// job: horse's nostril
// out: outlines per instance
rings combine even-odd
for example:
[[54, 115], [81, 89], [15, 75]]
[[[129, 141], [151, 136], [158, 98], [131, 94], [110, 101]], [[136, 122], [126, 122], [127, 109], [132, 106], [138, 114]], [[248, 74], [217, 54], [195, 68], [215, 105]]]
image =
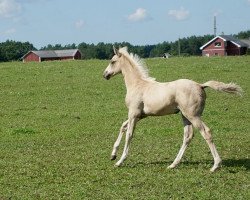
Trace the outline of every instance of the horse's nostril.
[[103, 75], [103, 77], [107, 80], [109, 80], [111, 76], [111, 74], [108, 74], [106, 71]]

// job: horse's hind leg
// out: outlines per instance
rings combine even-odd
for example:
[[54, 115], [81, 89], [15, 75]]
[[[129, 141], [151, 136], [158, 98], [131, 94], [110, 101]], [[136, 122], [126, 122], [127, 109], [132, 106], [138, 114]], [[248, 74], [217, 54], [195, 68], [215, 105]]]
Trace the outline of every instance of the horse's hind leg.
[[173, 163], [169, 166], [167, 167], [170, 168], [175, 168], [180, 162], [185, 151], [187, 147], [191, 141], [191, 140], [193, 137], [193, 129], [192, 125], [188, 119], [187, 119], [183, 116], [182, 115], [183, 119], [184, 127], [184, 132], [183, 143], [180, 149], [178, 154]]
[[211, 131], [199, 117], [197, 117], [191, 120], [191, 121], [194, 126], [199, 129], [199, 130], [203, 137], [206, 141], [209, 147], [211, 152], [214, 159], [214, 164], [210, 171], [213, 172], [220, 167], [221, 161], [221, 159], [217, 151], [214, 143], [213, 142], [212, 138]]
[[116, 156], [120, 143], [124, 132], [127, 130], [128, 120], [124, 121], [126, 122], [123, 122], [122, 126], [121, 126], [119, 134], [117, 139], [115, 143], [114, 144], [113, 149], [111, 155], [111, 160], [115, 160], [116, 158]]

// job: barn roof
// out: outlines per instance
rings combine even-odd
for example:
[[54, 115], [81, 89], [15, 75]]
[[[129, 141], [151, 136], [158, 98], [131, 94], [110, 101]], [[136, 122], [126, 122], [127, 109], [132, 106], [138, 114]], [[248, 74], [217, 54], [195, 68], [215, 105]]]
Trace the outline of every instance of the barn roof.
[[238, 39], [237, 39], [230, 35], [219, 35], [221, 36], [217, 36], [212, 39], [201, 47], [199, 48], [202, 50], [208, 45], [217, 39], [220, 38], [224, 41], [229, 41], [236, 45], [236, 46], [241, 47], [248, 47], [248, 44], [247, 44], [243, 42]]
[[57, 55], [59, 57], [74, 56], [76, 55], [74, 54], [78, 53], [76, 52], [80, 50], [77, 49], [71, 49], [67, 50], [56, 50], [54, 51]]
[[41, 58], [50, 58], [67, 57], [71, 57], [75, 56], [75, 54], [80, 50], [76, 49], [69, 49], [67, 50], [48, 50], [34, 51], [30, 51], [26, 54], [23, 57], [23, 58], [31, 52], [35, 54]]
[[56, 51], [45, 51], [41, 50], [43, 51], [30, 51], [32, 52], [38, 56], [42, 58], [51, 58], [58, 57], [56, 53], [54, 52]]
[[250, 48], [250, 39], [241, 39], [240, 41], [248, 45], [248, 48]]

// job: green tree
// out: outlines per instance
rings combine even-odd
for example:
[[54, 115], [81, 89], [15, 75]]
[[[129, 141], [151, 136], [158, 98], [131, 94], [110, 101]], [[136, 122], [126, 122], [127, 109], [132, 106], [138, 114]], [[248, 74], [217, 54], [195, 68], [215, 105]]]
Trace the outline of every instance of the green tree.
[[250, 30], [246, 30], [248, 31], [242, 31], [235, 35], [237, 38], [242, 39], [246, 39], [250, 38]]
[[36, 50], [36, 49], [31, 43], [27, 42], [18, 42], [10, 40], [5, 41], [7, 42], [0, 43], [0, 61], [5, 61], [3, 62], [10, 61], [20, 60], [24, 54], [25, 55], [28, 51], [32, 50]]

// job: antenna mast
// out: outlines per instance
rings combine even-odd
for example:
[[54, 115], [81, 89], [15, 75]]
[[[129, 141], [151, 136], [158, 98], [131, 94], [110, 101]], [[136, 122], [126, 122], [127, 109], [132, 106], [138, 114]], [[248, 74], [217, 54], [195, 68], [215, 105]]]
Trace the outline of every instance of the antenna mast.
[[216, 37], [217, 33], [216, 19], [216, 15], [214, 15], [214, 37]]

